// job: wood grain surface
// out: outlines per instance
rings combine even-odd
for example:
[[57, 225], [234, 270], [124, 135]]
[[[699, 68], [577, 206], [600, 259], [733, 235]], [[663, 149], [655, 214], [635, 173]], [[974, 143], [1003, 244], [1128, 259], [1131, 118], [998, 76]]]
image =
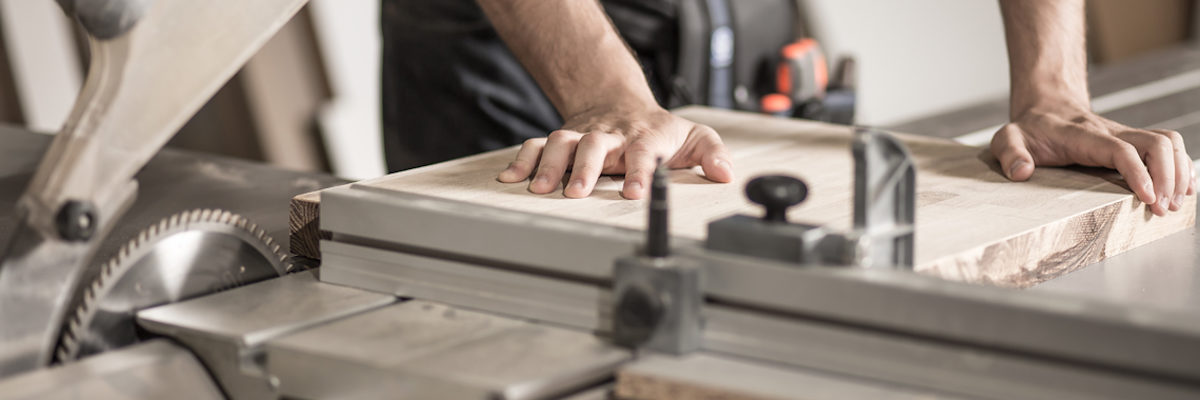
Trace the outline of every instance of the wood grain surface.
[[[984, 149], [961, 145], [947, 140], [899, 134], [917, 164], [918, 195], [915, 258], [918, 272], [948, 279], [1014, 287], [1028, 287], [1194, 225], [1195, 196], [1187, 197], [1181, 211], [1157, 218], [1131, 194], [1115, 171], [1090, 168], [1040, 168], [1028, 182], [1011, 183], [999, 173], [998, 163]], [[789, 211], [789, 220], [847, 229], [852, 222], [853, 176], [850, 127], [696, 107], [675, 110], [680, 116], [712, 126], [719, 132], [732, 153], [736, 177], [732, 184], [718, 184], [706, 180], [698, 168], [672, 171], [671, 180], [672, 234], [702, 240], [709, 221], [739, 213], [761, 215], [761, 211], [743, 197], [744, 183], [756, 176], [771, 173], [791, 174], [808, 182], [809, 200]], [[512, 147], [360, 182], [378, 188], [423, 194], [498, 207], [637, 229], [645, 227], [645, 202], [625, 200], [620, 196], [621, 176], [602, 177], [593, 195], [585, 199], [565, 199], [560, 191], [540, 196], [526, 191], [527, 183], [500, 184], [495, 177], [515, 157], [516, 148]], [[317, 216], [318, 197], [305, 194], [292, 203], [293, 227], [305, 227]], [[297, 242], [317, 244], [313, 229], [294, 231], [293, 248]], [[300, 254], [315, 258], [319, 254]]]
[[869, 380], [811, 370], [795, 369], [780, 365], [759, 363], [702, 352], [678, 356], [655, 354], [644, 354], [617, 370], [613, 398], [642, 400], [671, 399], [721, 400], [730, 399], [755, 400], [812, 399], [859, 399], [914, 400], [939, 398], [936, 393]]

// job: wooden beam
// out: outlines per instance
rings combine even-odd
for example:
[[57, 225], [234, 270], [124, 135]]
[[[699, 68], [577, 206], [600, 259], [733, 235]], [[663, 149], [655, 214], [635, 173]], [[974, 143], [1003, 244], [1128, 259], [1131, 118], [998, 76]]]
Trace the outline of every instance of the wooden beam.
[[[1156, 218], [1131, 194], [1115, 171], [1091, 168], [1041, 168], [1029, 182], [1011, 183], [999, 173], [999, 166], [985, 149], [961, 145], [947, 140], [899, 134], [917, 163], [918, 201], [917, 210], [916, 271], [953, 280], [1025, 288], [1194, 225], [1195, 196], [1186, 198], [1182, 211]], [[851, 225], [853, 199], [852, 130], [848, 127], [696, 107], [677, 110], [678, 115], [715, 127], [732, 152], [737, 178], [733, 184], [718, 184], [705, 180], [696, 169], [672, 172], [672, 233], [677, 236], [704, 239], [708, 222], [737, 213], [762, 214], [742, 195], [745, 181], [770, 172], [797, 175], [810, 184], [809, 200], [789, 212], [790, 220], [845, 230]], [[586, 199], [564, 199], [560, 192], [540, 196], [527, 192], [525, 183], [507, 184], [498, 182], [495, 175], [515, 157], [513, 147], [360, 182], [370, 186], [636, 229], [644, 227], [645, 204], [620, 198], [621, 177], [602, 177], [593, 195]], [[318, 198], [308, 195], [293, 202], [293, 227], [309, 227], [319, 208]], [[311, 229], [294, 231], [293, 243], [317, 243]], [[317, 259], [318, 253], [299, 253]], [[306, 245], [294, 249], [316, 249]]]

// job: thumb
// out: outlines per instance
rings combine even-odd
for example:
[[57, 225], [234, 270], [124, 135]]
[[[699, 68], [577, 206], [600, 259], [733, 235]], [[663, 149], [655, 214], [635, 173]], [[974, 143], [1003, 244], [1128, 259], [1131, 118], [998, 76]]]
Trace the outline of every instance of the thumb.
[[1016, 181], [1024, 181], [1029, 179], [1033, 174], [1035, 166], [1032, 156], [1025, 142], [1024, 132], [1017, 124], [1007, 123], [993, 137], [990, 147], [992, 153], [1000, 162], [1002, 171], [1009, 180]]

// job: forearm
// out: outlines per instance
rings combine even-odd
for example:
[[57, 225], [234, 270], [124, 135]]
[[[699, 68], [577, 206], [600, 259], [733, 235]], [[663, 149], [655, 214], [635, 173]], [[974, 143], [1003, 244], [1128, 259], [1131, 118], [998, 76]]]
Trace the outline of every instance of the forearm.
[[619, 108], [657, 107], [639, 66], [597, 2], [593, 0], [477, 0], [507, 45], [531, 74], [562, 116], [568, 118], [600, 106]]
[[1043, 107], [1069, 107], [1084, 110], [1091, 110], [1087, 85], [1086, 66], [1084, 0], [1000, 0], [1005, 28], [1009, 56], [1011, 87], [1010, 114], [1013, 119], [1030, 110]]

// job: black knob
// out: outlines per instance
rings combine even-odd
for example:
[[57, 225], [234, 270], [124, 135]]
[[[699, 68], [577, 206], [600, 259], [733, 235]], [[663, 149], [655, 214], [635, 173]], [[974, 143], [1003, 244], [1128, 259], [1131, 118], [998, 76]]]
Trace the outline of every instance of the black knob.
[[90, 203], [73, 200], [69, 200], [62, 205], [56, 216], [56, 227], [61, 238], [68, 241], [85, 241], [91, 238], [96, 229], [96, 213], [94, 208]]
[[635, 286], [625, 290], [620, 295], [616, 308], [614, 317], [615, 321], [614, 339], [616, 343], [632, 347], [636, 347], [648, 341], [657, 329], [664, 313], [664, 307], [661, 300], [644, 288]]
[[807, 185], [799, 179], [793, 177], [780, 175], [769, 175], [755, 178], [746, 185], [746, 194], [750, 201], [763, 206], [766, 211], [764, 220], [774, 222], [786, 222], [786, 213], [787, 209], [802, 202], [806, 199], [808, 191]]

